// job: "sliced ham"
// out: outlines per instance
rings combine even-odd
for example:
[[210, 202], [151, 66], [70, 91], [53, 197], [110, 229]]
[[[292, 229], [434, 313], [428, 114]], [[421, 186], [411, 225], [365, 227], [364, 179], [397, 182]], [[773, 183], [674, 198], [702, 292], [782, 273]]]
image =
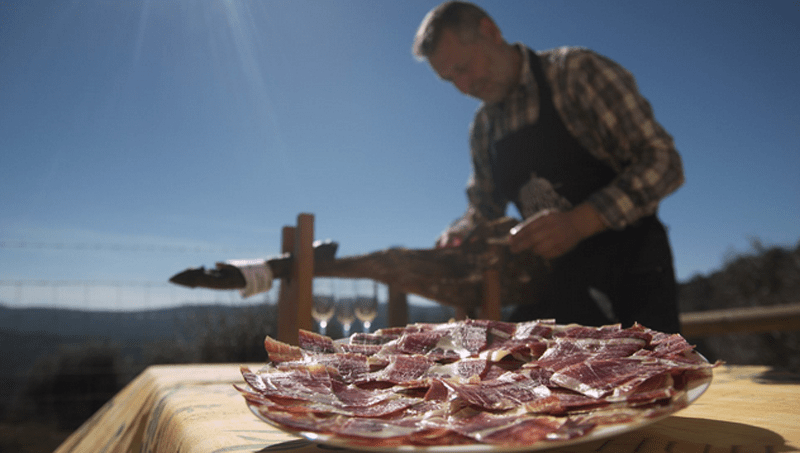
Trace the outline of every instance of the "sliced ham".
[[581, 438], [601, 426], [642, 422], [674, 412], [688, 404], [687, 390], [710, 381], [712, 365], [697, 355], [683, 337], [654, 331], [638, 324], [626, 329], [618, 325], [595, 327], [560, 325], [549, 319], [516, 324], [482, 319], [439, 324], [421, 323], [364, 334], [359, 333], [342, 342], [311, 332], [300, 331], [299, 346], [292, 346], [267, 337], [264, 344], [270, 360], [260, 371], [242, 367], [243, 385], [234, 386], [265, 421], [294, 432], [312, 432], [342, 440], [346, 445], [393, 448], [484, 443], [514, 449]]

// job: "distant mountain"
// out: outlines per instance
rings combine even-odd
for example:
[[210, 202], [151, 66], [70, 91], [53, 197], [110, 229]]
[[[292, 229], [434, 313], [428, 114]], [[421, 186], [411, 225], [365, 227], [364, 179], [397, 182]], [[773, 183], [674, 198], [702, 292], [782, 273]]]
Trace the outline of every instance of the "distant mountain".
[[[122, 342], [154, 340], [176, 335], [185, 336], [185, 330], [193, 323], [234, 316], [245, 307], [227, 304], [207, 305], [185, 305], [164, 309], [137, 311], [92, 311], [72, 309], [48, 308], [15, 308], [4, 305], [0, 301], [0, 332], [22, 333], [82, 338], [87, 340], [96, 339], [107, 339]], [[409, 318], [417, 322], [445, 322], [453, 315], [451, 309], [434, 305], [426, 306], [409, 304]], [[381, 307], [375, 326], [380, 327], [385, 324], [385, 308]]]
[[228, 305], [187, 305], [169, 309], [125, 312], [113, 311], [92, 311], [46, 308], [13, 308], [0, 304], [0, 419], [14, 398], [18, 398], [26, 383], [32, 378], [31, 373], [37, 361], [45, 360], [45, 369], [58, 365], [59, 361], [69, 357], [65, 352], [83, 349], [92, 345], [111, 348], [119, 352], [120, 362], [116, 365], [123, 368], [139, 362], [146, 350], [154, 344], [167, 345], [178, 343], [192, 343], [200, 333], [208, 331], [204, 327], [224, 324], [224, 319], [234, 319], [242, 308]]
[[0, 304], [0, 377], [18, 376], [25, 373], [39, 357], [57, 352], [60, 348], [92, 344], [108, 344], [138, 353], [147, 345], [164, 340], [180, 339], [192, 341], [197, 331], [197, 324], [214, 323], [226, 316], [233, 317], [239, 308], [225, 305], [183, 306], [159, 310], [121, 312], [117, 311], [91, 311], [49, 308], [13, 308]]
[[[52, 308], [14, 308], [0, 304], [0, 355], [3, 365], [0, 375], [22, 371], [38, 357], [45, 353], [55, 352], [58, 347], [71, 344], [108, 343], [124, 347], [140, 347], [157, 341], [178, 339], [190, 342], [194, 340], [197, 334], [206, 331], [208, 326], [222, 325], [240, 317], [243, 310], [252, 310], [254, 306], [216, 305], [187, 305], [156, 310], [136, 311], [92, 311]], [[452, 310], [436, 306], [419, 306], [412, 304], [409, 308], [409, 318], [421, 322], [443, 322], [452, 316]], [[385, 326], [385, 305], [381, 304], [379, 314], [374, 323], [375, 327]], [[276, 331], [272, 328], [265, 327], [265, 331]], [[330, 334], [337, 334], [336, 327]]]
[[[274, 317], [274, 307], [264, 307], [264, 312], [256, 305], [185, 305], [168, 309], [140, 311], [95, 311], [49, 308], [12, 308], [0, 303], [0, 419], [10, 403], [26, 385], [37, 361], [44, 360], [45, 368], [57, 366], [59, 360], [69, 357], [68, 351], [99, 345], [117, 350], [120, 358], [119, 367], [146, 366], [145, 360], [170, 360], [191, 360], [198, 349], [215, 361], [229, 361], [233, 358], [229, 349], [264, 349], [260, 344], [264, 335], [276, 331], [277, 321]], [[452, 310], [436, 306], [419, 306], [412, 303], [409, 307], [409, 318], [419, 322], [444, 322], [452, 316]], [[209, 352], [215, 343], [244, 342], [245, 346], [231, 345], [220, 353]], [[374, 326], [378, 328], [385, 325], [385, 304], [381, 304]], [[249, 331], [250, 337], [243, 341], [238, 335], [241, 329]], [[329, 333], [334, 336], [340, 334], [341, 328], [335, 323]], [[259, 313], [258, 320], [253, 319], [253, 309]]]
[[158, 310], [136, 311], [89, 311], [70, 309], [46, 308], [12, 308], [0, 304], [0, 331], [24, 334], [34, 334], [82, 338], [87, 340], [94, 339], [109, 339], [125, 343], [172, 336], [188, 320], [211, 316], [218, 316], [226, 312], [235, 311], [236, 307], [221, 305], [194, 306], [190, 305]]

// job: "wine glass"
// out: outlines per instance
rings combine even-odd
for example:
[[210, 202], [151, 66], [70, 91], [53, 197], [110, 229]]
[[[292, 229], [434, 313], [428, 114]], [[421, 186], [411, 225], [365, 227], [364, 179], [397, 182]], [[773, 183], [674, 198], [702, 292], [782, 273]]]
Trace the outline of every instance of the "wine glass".
[[350, 336], [352, 324], [355, 320], [354, 305], [354, 297], [340, 297], [336, 304], [336, 318], [342, 327], [343, 338], [347, 338]]
[[313, 298], [312, 311], [311, 313], [313, 318], [318, 322], [319, 328], [318, 330], [321, 335], [327, 335], [327, 326], [334, 314], [336, 305], [335, 300], [333, 295], [314, 295]]
[[370, 282], [374, 284], [372, 295], [357, 293], [355, 303], [355, 315], [362, 323], [364, 333], [369, 333], [371, 328], [372, 321], [376, 318], [377, 314], [378, 299], [377, 294], [377, 282]]
[[321, 286], [321, 294], [314, 290], [311, 316], [317, 321], [319, 326], [318, 332], [322, 335], [326, 335], [328, 323], [334, 315], [335, 309], [335, 300], [332, 282], [321, 279], [314, 279], [314, 287]]

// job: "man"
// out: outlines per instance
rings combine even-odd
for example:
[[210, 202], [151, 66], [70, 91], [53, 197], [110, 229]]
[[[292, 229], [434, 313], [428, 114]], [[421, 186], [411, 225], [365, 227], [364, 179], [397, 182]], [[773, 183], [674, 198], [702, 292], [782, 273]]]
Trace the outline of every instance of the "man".
[[467, 190], [469, 205], [466, 213], [437, 239], [437, 246], [456, 246], [477, 221], [502, 217], [511, 201], [525, 219], [510, 231], [509, 244], [513, 253], [528, 249], [551, 261], [551, 271], [546, 288], [529, 296], [537, 302], [517, 307], [510, 316], [511, 321], [554, 317], [557, 322], [596, 325], [620, 322], [627, 326], [635, 322], [660, 331], [678, 332], [677, 295], [671, 252], [665, 230], [656, 216], [659, 201], [683, 184], [682, 163], [669, 134], [656, 122], [649, 104], [640, 94], [631, 74], [614, 62], [586, 49], [563, 48], [537, 53], [520, 44], [507, 44], [495, 22], [481, 8], [465, 2], [447, 2], [432, 10], [422, 22], [415, 37], [413, 51], [418, 60], [426, 60], [440, 78], [451, 83], [463, 93], [482, 101], [470, 130], [470, 145], [473, 171]]

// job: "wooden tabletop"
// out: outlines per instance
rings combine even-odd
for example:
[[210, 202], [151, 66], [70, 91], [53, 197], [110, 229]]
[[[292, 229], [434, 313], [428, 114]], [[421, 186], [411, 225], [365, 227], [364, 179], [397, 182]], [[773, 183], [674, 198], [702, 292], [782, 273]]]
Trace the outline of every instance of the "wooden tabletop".
[[[321, 452], [328, 450], [273, 428], [255, 417], [247, 408], [242, 397], [232, 386], [243, 382], [237, 365], [173, 365], [149, 367], [64, 442], [55, 452], [168, 452], [201, 453], [286, 451], [294, 453]], [[800, 376], [770, 372], [766, 367], [742, 366], [722, 366], [714, 369], [714, 378], [708, 390], [691, 406], [665, 419], [629, 433], [552, 451], [577, 453], [592, 452], [626, 453], [631, 452], [712, 453], [777, 452], [800, 451]], [[255, 369], [261, 364], [250, 364]]]

